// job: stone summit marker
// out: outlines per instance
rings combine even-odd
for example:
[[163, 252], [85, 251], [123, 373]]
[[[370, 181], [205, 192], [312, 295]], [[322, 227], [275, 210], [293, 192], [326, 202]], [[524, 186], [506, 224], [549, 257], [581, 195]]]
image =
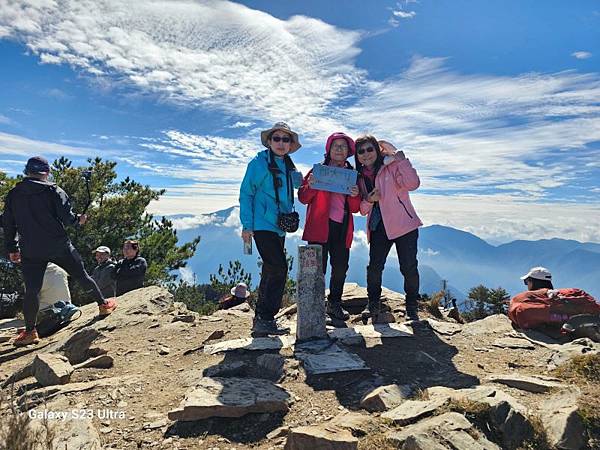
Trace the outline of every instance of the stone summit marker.
[[297, 280], [297, 317], [296, 342], [301, 342], [314, 339], [327, 339], [325, 312], [325, 282], [322, 267], [322, 247], [319, 245], [302, 245], [298, 247], [299, 265]]

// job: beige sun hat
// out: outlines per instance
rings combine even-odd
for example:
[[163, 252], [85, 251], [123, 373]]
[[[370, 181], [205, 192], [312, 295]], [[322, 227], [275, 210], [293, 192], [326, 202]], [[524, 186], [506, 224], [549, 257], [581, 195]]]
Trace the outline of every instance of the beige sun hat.
[[268, 140], [272, 133], [276, 131], [282, 131], [291, 135], [293, 140], [290, 144], [290, 149], [289, 154], [293, 153], [298, 150], [301, 146], [298, 134], [290, 129], [290, 127], [284, 122], [277, 122], [269, 129], [261, 131], [261, 142], [265, 147], [269, 148]]
[[242, 282], [239, 282], [235, 287], [230, 290], [231, 294], [239, 298], [247, 298], [251, 295], [246, 284]]

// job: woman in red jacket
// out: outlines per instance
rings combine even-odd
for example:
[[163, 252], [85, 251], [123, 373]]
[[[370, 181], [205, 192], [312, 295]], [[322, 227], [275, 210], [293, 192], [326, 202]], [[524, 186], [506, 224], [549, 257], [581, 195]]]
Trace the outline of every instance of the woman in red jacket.
[[[353, 220], [352, 213], [358, 212], [360, 207], [360, 199], [358, 185], [353, 187], [350, 195], [335, 193], [313, 189], [314, 178], [311, 170], [304, 179], [298, 193], [299, 202], [308, 205], [303, 235], [302, 239], [307, 241], [311, 244], [320, 244], [323, 248], [323, 272], [326, 272], [328, 257], [330, 255], [331, 273], [329, 286], [330, 292], [327, 304], [327, 314], [332, 318], [345, 321], [349, 319], [349, 313], [342, 308], [341, 301], [346, 274], [348, 269], [349, 253], [353, 238]], [[354, 141], [344, 133], [338, 132], [333, 134], [327, 139], [325, 161], [321, 164], [338, 167], [344, 167], [353, 171], [352, 165], [346, 159], [355, 154]]]

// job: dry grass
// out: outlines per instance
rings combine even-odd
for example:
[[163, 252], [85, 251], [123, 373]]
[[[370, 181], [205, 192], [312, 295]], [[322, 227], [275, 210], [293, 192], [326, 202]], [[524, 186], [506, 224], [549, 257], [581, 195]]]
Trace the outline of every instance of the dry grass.
[[536, 415], [529, 415], [528, 418], [529, 423], [532, 425], [533, 433], [532, 437], [522, 444], [519, 450], [551, 450], [552, 446], [549, 444], [545, 428], [544, 427], [542, 419]]
[[359, 440], [358, 446], [358, 450], [392, 450], [396, 448], [393, 444], [388, 441], [384, 434], [375, 433], [367, 436], [363, 439]]
[[0, 391], [0, 413], [2, 417], [0, 424], [0, 450], [53, 450], [52, 442], [56, 436], [53, 428], [47, 419], [41, 420], [41, 426], [34, 426], [29, 415], [25, 412], [19, 411], [15, 404], [13, 391]]
[[590, 354], [577, 356], [567, 363], [559, 368], [555, 369], [555, 373], [561, 378], [570, 379], [575, 381], [596, 383], [600, 382], [600, 354]]
[[441, 301], [443, 298], [443, 292], [438, 292], [433, 295], [429, 301], [422, 302], [423, 308], [433, 316], [442, 320], [444, 317], [441, 311], [440, 312]]

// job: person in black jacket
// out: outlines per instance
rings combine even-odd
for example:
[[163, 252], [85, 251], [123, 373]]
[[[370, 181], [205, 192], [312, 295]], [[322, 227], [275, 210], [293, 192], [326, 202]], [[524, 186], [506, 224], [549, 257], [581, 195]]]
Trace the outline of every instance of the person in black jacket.
[[38, 156], [29, 159], [24, 171], [26, 177], [13, 188], [6, 196], [3, 218], [5, 245], [11, 261], [21, 265], [26, 290], [23, 305], [25, 328], [13, 342], [14, 346], [22, 346], [40, 342], [36, 329], [36, 319], [39, 308], [39, 294], [47, 264], [53, 262], [64, 269], [81, 284], [86, 291], [91, 291], [99, 306], [99, 315], [104, 316], [110, 314], [117, 306], [115, 299], [105, 299], [95, 282], [87, 273], [80, 255], [73, 246], [65, 230], [65, 226], [80, 226], [86, 223], [87, 215], [74, 215], [67, 194], [59, 187], [47, 181], [50, 169], [47, 159]]
[[116, 295], [119, 296], [135, 289], [142, 288], [147, 267], [146, 260], [139, 255], [140, 249], [138, 241], [134, 240], [126, 240], [123, 247], [123, 251], [124, 259], [120, 260], [117, 265], [115, 270], [116, 288]]
[[116, 268], [116, 262], [111, 257], [111, 251], [109, 247], [105, 246], [99, 246], [94, 251], [95, 258], [98, 264], [93, 270], [91, 275], [94, 280], [105, 297], [114, 297], [115, 293], [116, 285], [114, 277], [114, 273]]

